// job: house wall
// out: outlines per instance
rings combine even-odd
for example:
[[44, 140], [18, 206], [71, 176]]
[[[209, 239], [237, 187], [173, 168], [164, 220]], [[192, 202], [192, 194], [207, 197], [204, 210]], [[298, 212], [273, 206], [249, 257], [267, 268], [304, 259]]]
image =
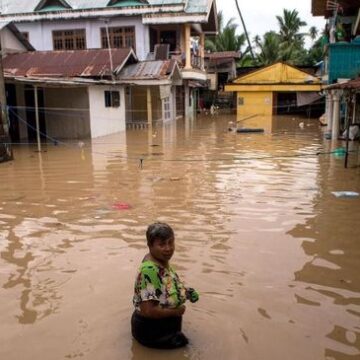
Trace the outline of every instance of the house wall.
[[147, 122], [147, 93], [146, 86], [134, 86], [132, 87], [131, 88], [131, 108], [130, 106], [129, 110], [131, 113], [132, 122]]
[[270, 116], [272, 115], [273, 101], [273, 92], [237, 92], [237, 116], [240, 117], [255, 115], [265, 115]]
[[91, 134], [90, 129], [89, 102], [86, 87], [82, 88], [44, 88], [44, 101], [46, 126], [47, 136], [58, 139], [76, 139], [89, 138]]
[[23, 44], [19, 41], [11, 31], [6, 28], [3, 28], [0, 33], [1, 35], [1, 42], [3, 54], [4, 55], [8, 53], [21, 52], [27, 51], [27, 50]]
[[[131, 107], [128, 111], [132, 112], [132, 116], [130, 117], [134, 123], [138, 122], [147, 123], [148, 119], [147, 108], [147, 86], [133, 86], [131, 92]], [[162, 102], [160, 96], [159, 86], [151, 86], [152, 107], [152, 111], [153, 121], [157, 121], [162, 119]]]
[[[124, 87], [115, 87], [117, 88], [106, 86], [92, 86], [88, 88], [88, 92], [90, 115], [91, 137], [94, 138], [111, 134], [123, 131], [126, 129], [125, 94]], [[113, 107], [105, 107], [105, 97], [104, 92], [108, 90], [120, 92], [120, 107], [117, 108]]]
[[[53, 50], [53, 46], [52, 31], [59, 30], [86, 29], [86, 41], [88, 49], [95, 48], [101, 48], [101, 28], [105, 27], [105, 22], [97, 19], [93, 19], [89, 20], [68, 21], [66, 20], [20, 23], [15, 24], [21, 32], [29, 32], [29, 40], [36, 50], [44, 51], [45, 50]], [[118, 18], [111, 18], [110, 22], [108, 25], [109, 27], [120, 26], [135, 26], [136, 46], [136, 53], [140, 60], [145, 60], [147, 55], [149, 52], [149, 29], [147, 25], [143, 25], [141, 17], [120, 17]]]

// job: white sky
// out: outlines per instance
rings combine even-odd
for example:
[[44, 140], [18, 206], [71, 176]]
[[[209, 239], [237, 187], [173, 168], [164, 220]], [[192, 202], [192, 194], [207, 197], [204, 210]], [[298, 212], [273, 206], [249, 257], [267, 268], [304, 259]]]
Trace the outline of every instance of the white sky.
[[[261, 35], [270, 30], [278, 30], [276, 15], [282, 15], [284, 8], [291, 10], [295, 9], [298, 10], [300, 18], [307, 22], [308, 26], [303, 28], [302, 32], [306, 32], [310, 26], [316, 26], [321, 31], [325, 25], [325, 19], [322, 17], [313, 17], [311, 13], [311, 0], [238, 0], [239, 5], [251, 40], [253, 39], [255, 35]], [[235, 4], [235, 0], [216, 0], [218, 11], [222, 10], [225, 18], [225, 23], [232, 17], [234, 17], [239, 25], [239, 31], [242, 32], [242, 27]], [[307, 44], [310, 45], [311, 41], [307, 39]]]

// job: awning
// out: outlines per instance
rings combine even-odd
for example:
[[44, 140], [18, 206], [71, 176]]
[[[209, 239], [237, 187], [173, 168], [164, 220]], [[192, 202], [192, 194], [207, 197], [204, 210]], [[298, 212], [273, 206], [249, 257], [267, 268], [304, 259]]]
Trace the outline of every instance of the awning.
[[208, 81], [204, 82], [198, 81], [190, 80], [188, 84], [190, 86], [188, 87], [197, 88], [207, 88], [208, 86]]
[[297, 92], [297, 106], [299, 107], [311, 104], [319, 100], [325, 96], [323, 95], [321, 95], [317, 92]]

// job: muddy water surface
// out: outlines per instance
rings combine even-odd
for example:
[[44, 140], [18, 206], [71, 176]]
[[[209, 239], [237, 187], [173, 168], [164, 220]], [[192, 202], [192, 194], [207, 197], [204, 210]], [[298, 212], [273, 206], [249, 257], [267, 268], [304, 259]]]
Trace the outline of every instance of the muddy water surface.
[[[266, 128], [265, 134], [237, 134], [227, 131], [231, 118], [214, 117], [168, 124], [149, 131], [143, 130], [97, 139], [92, 143], [69, 146], [47, 146], [47, 152], [34, 153], [35, 147], [23, 146], [15, 148], [15, 162], [0, 165], [0, 358], [8, 360], [53, 359], [126, 360], [156, 359], [303, 360], [360, 359], [360, 199], [338, 199], [330, 192], [345, 190], [360, 192], [360, 168], [343, 170], [343, 159], [330, 155], [314, 155], [329, 148], [316, 121], [289, 118], [252, 120], [252, 124]], [[129, 329], [133, 283], [137, 267], [146, 251], [144, 235], [147, 225], [156, 220], [166, 221], [175, 228], [177, 248], [173, 263], [187, 284], [200, 290], [201, 299], [196, 305], [188, 304], [184, 320], [184, 331], [191, 340], [190, 346], [183, 350], [164, 352], [144, 349], [132, 340]], [[358, 163], [357, 155], [352, 155], [351, 165]]]

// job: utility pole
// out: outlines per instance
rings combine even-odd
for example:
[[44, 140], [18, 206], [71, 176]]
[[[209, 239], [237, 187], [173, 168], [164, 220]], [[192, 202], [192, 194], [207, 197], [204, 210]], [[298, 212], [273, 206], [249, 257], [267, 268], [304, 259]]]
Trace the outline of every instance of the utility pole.
[[9, 133], [9, 124], [7, 107], [6, 96], [5, 83], [3, 69], [2, 56], [1, 33], [0, 31], [0, 107], [1, 105], [0, 114], [0, 162], [4, 162], [6, 161], [13, 160], [13, 154], [11, 145], [11, 141]]
[[243, 26], [245, 35], [248, 43], [248, 46], [252, 59], [255, 60], [255, 57], [252, 48], [250, 40], [248, 34], [246, 26], [241, 12], [240, 7], [238, 3], [238, 0], [235, 0], [235, 2], [240, 18], [241, 21]]

